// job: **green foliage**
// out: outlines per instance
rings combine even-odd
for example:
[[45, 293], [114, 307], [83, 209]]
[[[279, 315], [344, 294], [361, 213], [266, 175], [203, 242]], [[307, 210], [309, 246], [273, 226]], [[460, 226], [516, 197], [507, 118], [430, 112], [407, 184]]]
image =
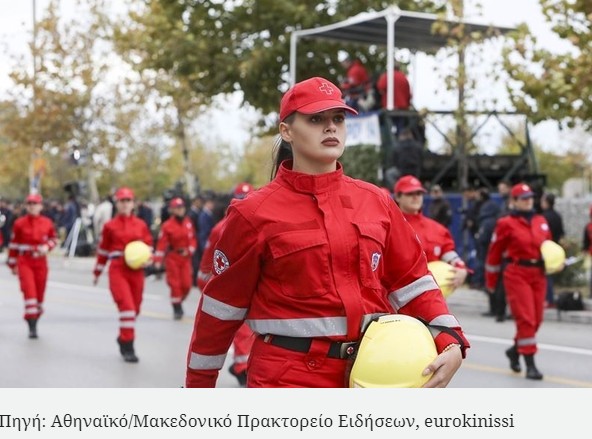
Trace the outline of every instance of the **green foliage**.
[[546, 120], [556, 120], [565, 122], [570, 128], [580, 122], [588, 131], [592, 130], [592, 80], [590, 74], [592, 66], [592, 18], [589, 0], [540, 0], [543, 12], [556, 35], [572, 48], [561, 53], [554, 53], [541, 46], [525, 24], [521, 26], [508, 43], [504, 51], [504, 66], [513, 81], [509, 82], [509, 89], [513, 103], [517, 110], [529, 114], [532, 121], [536, 123]]
[[379, 171], [381, 164], [381, 153], [372, 145], [354, 145], [346, 148], [340, 160], [344, 168], [344, 172], [350, 177], [360, 179], [378, 185], [380, 184]]

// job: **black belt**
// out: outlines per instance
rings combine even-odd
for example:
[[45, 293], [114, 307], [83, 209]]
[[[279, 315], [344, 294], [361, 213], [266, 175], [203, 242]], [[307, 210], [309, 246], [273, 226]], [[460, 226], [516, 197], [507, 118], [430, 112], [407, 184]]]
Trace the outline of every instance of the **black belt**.
[[[293, 351], [305, 353], [309, 352], [310, 348], [312, 344], [313, 338], [292, 337], [276, 335], [267, 335], [263, 337], [264, 342]], [[358, 342], [331, 342], [327, 355], [327, 357], [339, 359], [347, 359], [353, 356], [357, 351], [359, 344]]]
[[182, 255], [189, 255], [189, 253], [190, 253], [188, 248], [178, 248], [173, 250], [176, 253]]
[[509, 263], [513, 263], [517, 265], [529, 267], [539, 267], [544, 268], [544, 261], [540, 259], [519, 259], [505, 258], [504, 261]]

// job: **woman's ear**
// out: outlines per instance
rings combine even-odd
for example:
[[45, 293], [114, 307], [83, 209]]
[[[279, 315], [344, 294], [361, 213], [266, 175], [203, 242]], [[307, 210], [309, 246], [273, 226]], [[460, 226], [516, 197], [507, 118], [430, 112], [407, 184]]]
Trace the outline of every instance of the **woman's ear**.
[[282, 139], [283, 140], [289, 143], [291, 142], [291, 132], [289, 124], [285, 123], [286, 122], [281, 122], [279, 126], [279, 133]]

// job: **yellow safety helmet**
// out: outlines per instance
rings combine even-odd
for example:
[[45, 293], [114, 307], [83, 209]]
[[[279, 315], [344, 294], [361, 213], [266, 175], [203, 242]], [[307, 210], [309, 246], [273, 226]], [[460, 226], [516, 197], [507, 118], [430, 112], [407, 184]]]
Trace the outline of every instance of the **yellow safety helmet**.
[[558, 244], [551, 240], [545, 240], [541, 245], [541, 251], [542, 257], [544, 261], [545, 270], [546, 274], [553, 274], [558, 272], [562, 270], [564, 266], [566, 259], [566, 254], [564, 249]]
[[428, 328], [420, 321], [412, 317], [400, 314], [382, 316], [368, 326], [360, 343], [359, 349], [350, 374], [349, 387], [356, 388], [414, 388], [423, 386], [432, 375], [422, 376], [422, 371], [438, 356], [434, 340]]
[[152, 248], [142, 241], [138, 240], [137, 241], [133, 241], [127, 244], [124, 250], [124, 259], [126, 264], [132, 269], [140, 269], [145, 264], [149, 261], [152, 255]]
[[442, 261], [438, 260], [439, 261], [433, 261], [428, 263], [428, 268], [434, 277], [442, 292], [445, 298], [452, 294], [456, 290], [452, 283], [452, 279], [454, 276], [455, 269], [452, 265]]

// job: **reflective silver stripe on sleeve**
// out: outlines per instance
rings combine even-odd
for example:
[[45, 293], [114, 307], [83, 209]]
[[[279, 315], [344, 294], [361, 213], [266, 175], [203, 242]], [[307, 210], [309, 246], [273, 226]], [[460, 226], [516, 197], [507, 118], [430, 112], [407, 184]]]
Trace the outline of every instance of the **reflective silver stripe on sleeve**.
[[104, 256], [108, 256], [109, 254], [110, 253], [106, 250], [99, 248], [97, 251], [98, 254]]
[[296, 319], [250, 319], [245, 321], [253, 331], [260, 334], [270, 334], [295, 337], [318, 337], [343, 336], [347, 335], [347, 320], [345, 316], [337, 317], [302, 318]]
[[157, 251], [153, 254], [158, 257], [164, 256], [165, 253], [164, 252], [159, 250], [160, 251]]
[[12, 257], [10, 258], [8, 258], [7, 263], [10, 264], [15, 264], [17, 260], [15, 259], [17, 258]]
[[190, 358], [188, 366], [191, 369], [198, 370], [202, 370], [221, 369], [224, 365], [227, 354], [213, 355], [203, 355], [191, 352]]
[[410, 284], [404, 287], [389, 293], [388, 297], [389, 301], [394, 308], [398, 310], [426, 291], [436, 289], [440, 289], [432, 276], [428, 274], [416, 280]]
[[119, 257], [123, 255], [123, 252], [119, 251], [108, 252], [108, 257], [111, 258]]
[[[437, 317], [430, 321], [429, 325], [434, 325], [447, 327], [449, 328], [460, 327], [460, 323], [458, 321], [453, 315], [449, 314], [445, 314]], [[431, 326], [428, 326], [428, 328], [434, 339], [442, 332], [438, 329]]]
[[461, 259], [457, 252], [453, 250], [443, 254], [440, 259], [445, 262], [450, 264], [454, 264], [457, 260], [461, 260]]
[[516, 345], [519, 346], [523, 346], [536, 345], [536, 339], [535, 337], [532, 337], [528, 338], [516, 339]]
[[201, 310], [206, 313], [221, 320], [229, 321], [236, 320], [244, 320], [247, 313], [248, 308], [240, 308], [229, 305], [205, 295], [204, 294]]
[[200, 271], [198, 271], [198, 275], [197, 275], [199, 279], [201, 279], [205, 281], [207, 281], [212, 277], [212, 273], [207, 273]]
[[492, 265], [486, 264], [485, 266], [485, 270], [488, 272], [492, 273], [496, 273], [501, 271], [501, 265]]
[[19, 248], [19, 244], [17, 243], [9, 243], [9, 244], [8, 248], [11, 249], [17, 249]]

